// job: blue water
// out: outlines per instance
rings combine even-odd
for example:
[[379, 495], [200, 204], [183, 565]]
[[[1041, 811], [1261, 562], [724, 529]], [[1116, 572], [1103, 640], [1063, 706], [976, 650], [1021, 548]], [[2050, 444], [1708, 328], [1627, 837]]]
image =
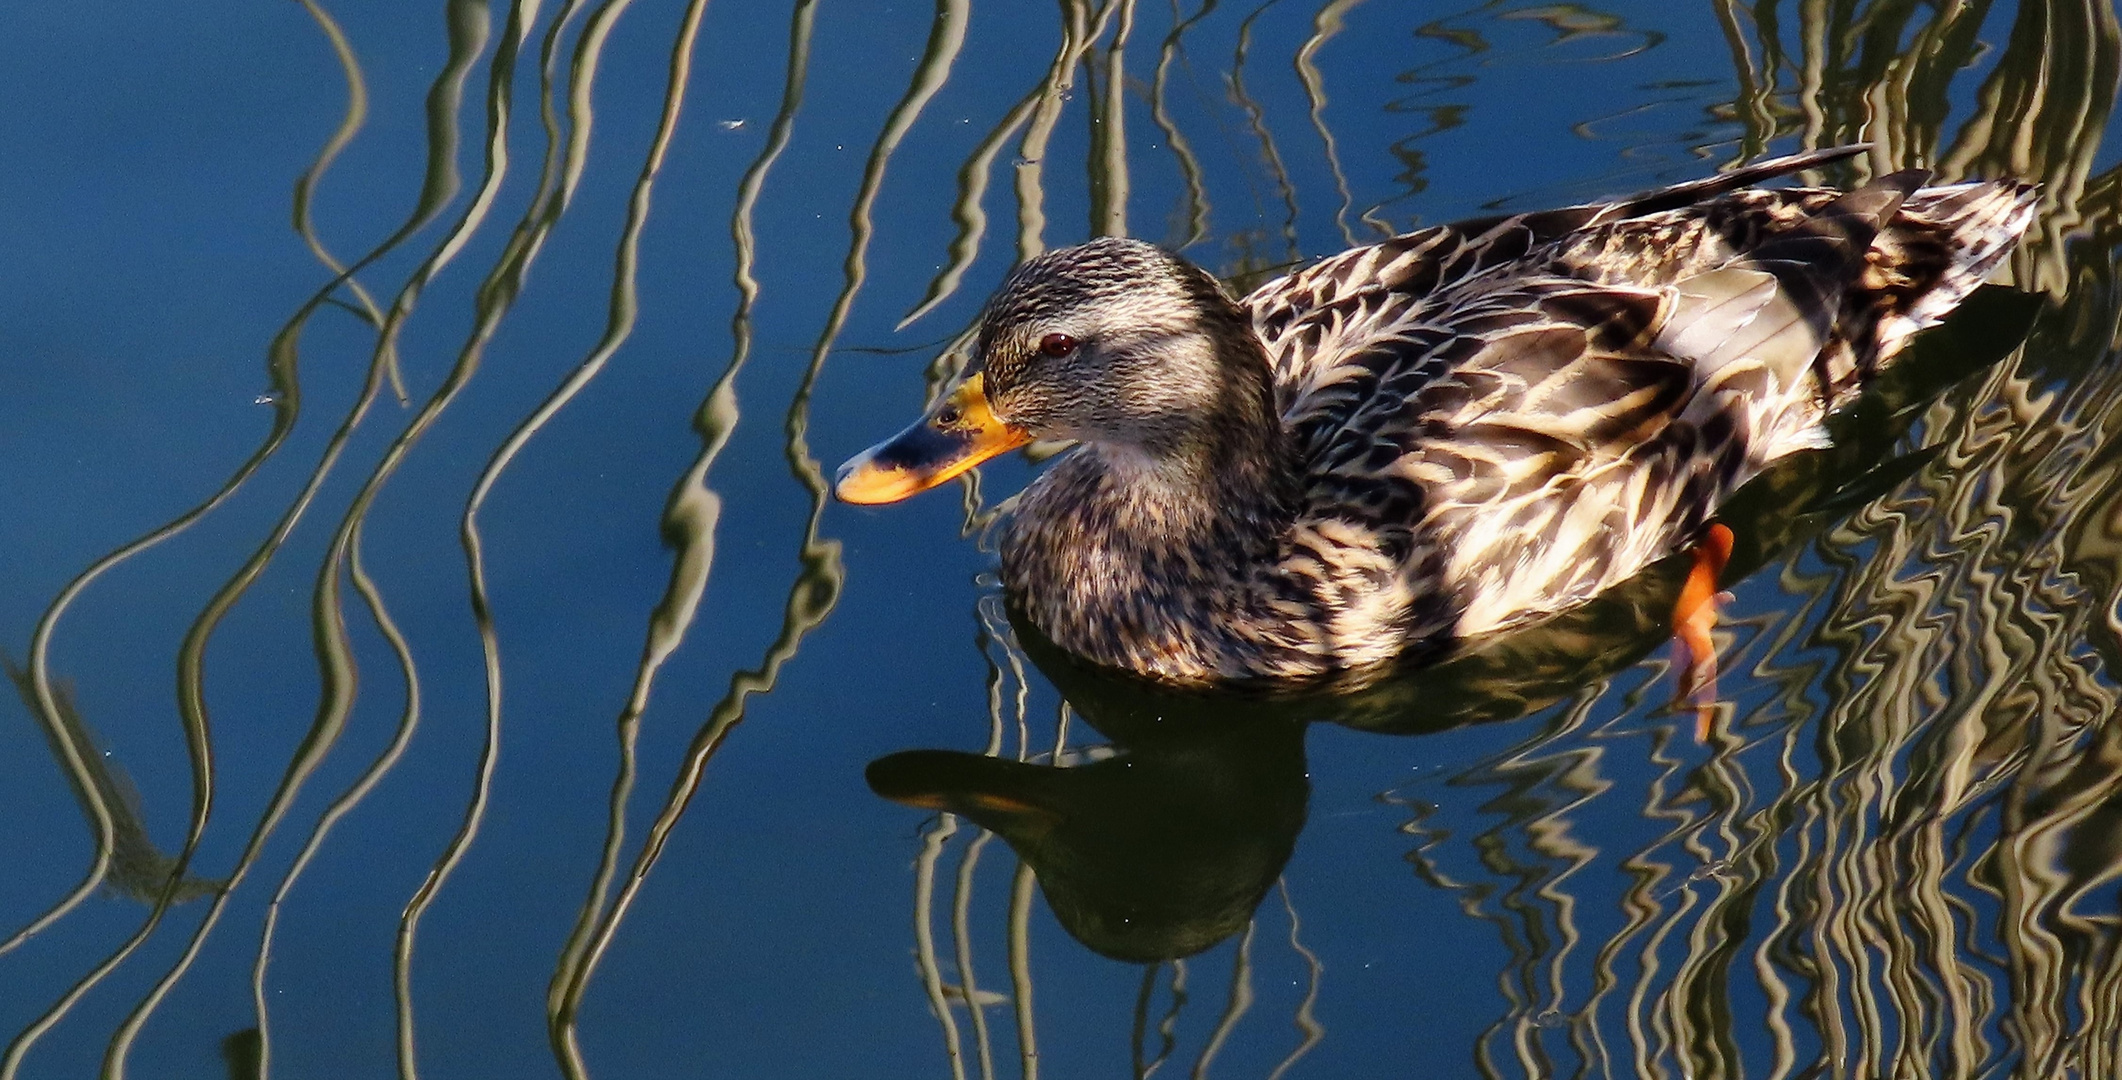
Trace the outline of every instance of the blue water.
[[[641, 195], [688, 9], [640, 1], [530, 7], [516, 67], [492, 74], [512, 9], [460, 3], [460, 27], [489, 22], [456, 109], [428, 110], [450, 52], [447, 10], [358, 3], [211, 8], [16, 4], [0, 22], [0, 650], [22, 664], [63, 590], [106, 555], [177, 520], [187, 527], [109, 567], [52, 616], [44, 668], [79, 710], [0, 709], [0, 1032], [18, 1076], [247, 1074], [261, 1025], [275, 1076], [1132, 1076], [1172, 1043], [1162, 1074], [1523, 1076], [2100, 1075], [2122, 1066], [2118, 692], [2122, 639], [2117, 325], [2114, 10], [1998, 6], [1946, 15], [1875, 3], [1815, 24], [1796, 6], [1268, 4], [1255, 8], [709, 4], [665, 149]], [[2013, 274], [2045, 297], [2027, 345], [1916, 404], [1872, 457], [1944, 449], [1788, 531], [1778, 510], [1728, 612], [1720, 709], [1706, 739], [1676, 710], [1660, 635], [1622, 632], [1556, 686], [1459, 689], [1491, 722], [1434, 732], [1434, 689], [1374, 714], [1303, 705], [1302, 753], [1214, 750], [1278, 777], [1204, 811], [1205, 828], [1294, 792], [1303, 816], [1258, 843], [1295, 845], [1246, 929], [1181, 962], [1152, 963], [1140, 1056], [1132, 1043], [1146, 966], [1093, 953], [1030, 895], [1024, 957], [1011, 964], [1014, 854], [966, 819], [880, 800], [864, 768], [919, 747], [1093, 766], [1109, 742], [1156, 761], [1089, 704], [1071, 710], [1011, 639], [959, 488], [875, 510], [819, 502], [823, 474], [919, 411], [925, 367], [1019, 256], [1020, 235], [1054, 247], [1119, 227], [1241, 276], [1417, 225], [1614, 194], [1694, 177], [1753, 154], [1863, 138], [1881, 146], [1866, 167], [1916, 163], [2045, 183], [2044, 220]], [[407, 403], [387, 383], [319, 480], [335, 432], [361, 398], [378, 333], [345, 283], [301, 322], [293, 399], [268, 368], [270, 344], [334, 277], [292, 228], [296, 194], [352, 100], [327, 26], [342, 29], [366, 99], [360, 126], [314, 183], [313, 234], [343, 264], [383, 244], [416, 213], [432, 138], [455, 127], [456, 192], [354, 277], [385, 311], [426, 260], [445, 250], [396, 338]], [[175, 859], [211, 787], [181, 903], [90, 875], [98, 828], [47, 730], [77, 732], [116, 825]], [[265, 918], [325, 811], [394, 745], [408, 677], [332, 544], [369, 483], [358, 552], [417, 672], [418, 725], [288, 885], [254, 1001]], [[967, 162], [1023, 100], [1051, 142], [1000, 139], [984, 175], [986, 227], [958, 284], [903, 329], [949, 261]], [[484, 598], [476, 604], [460, 524], [477, 481], [524, 420], [585, 362], [603, 366], [500, 467], [477, 513]], [[323, 703], [312, 597], [332, 580], [357, 676], [341, 727]], [[643, 866], [570, 1016], [548, 993], [577, 918], [599, 914]], [[509, 245], [536, 217], [548, 101], [561, 132], [588, 132], [571, 191], [534, 246]], [[206, 637], [189, 742], [179, 652], [216, 593], [259, 554], [258, 573]], [[611, 890], [593, 900], [635, 685], [647, 684]], [[712, 551], [664, 521], [708, 444]], [[448, 852], [460, 852], [416, 922], [404, 1010], [392, 974], [407, 908]], [[1043, 87], [1072, 14], [1095, 40], [1065, 90]], [[492, 165], [493, 87], [510, 90], [504, 171], [452, 245]], [[630, 203], [644, 207], [630, 305], [612, 306]], [[457, 367], [463, 384], [386, 473], [392, 446]], [[1036, 466], [1009, 459], [982, 470], [982, 508], [1019, 487]], [[696, 607], [667, 600], [680, 554], [708, 567]], [[643, 677], [644, 642], [659, 624], [683, 636]], [[966, 1005], [952, 912], [960, 909], [978, 1009]], [[798, 106], [785, 111], [792, 36], [807, 61]], [[481, 284], [527, 252], [520, 293]], [[539, 47], [557, 24], [554, 86], [540, 86]], [[1118, 120], [1102, 104], [1114, 63], [1125, 68]], [[1036, 191], [1044, 225], [1025, 227], [1020, 192]], [[666, 808], [668, 840], [636, 864]]]

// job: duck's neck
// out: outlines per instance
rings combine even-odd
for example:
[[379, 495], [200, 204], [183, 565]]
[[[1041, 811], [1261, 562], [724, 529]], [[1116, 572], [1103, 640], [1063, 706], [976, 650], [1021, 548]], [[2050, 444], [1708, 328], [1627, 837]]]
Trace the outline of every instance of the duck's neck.
[[1255, 347], [1214, 409], [1185, 441], [1159, 448], [1088, 443], [1072, 453], [1027, 488], [1000, 541], [1004, 581], [1030, 620], [1063, 648], [1109, 665], [1192, 680], [1243, 673], [1236, 651], [1247, 648], [1231, 628], [1257, 623], [1267, 571], [1274, 565], [1298, 497], [1292, 443], [1275, 412], [1266, 367]]

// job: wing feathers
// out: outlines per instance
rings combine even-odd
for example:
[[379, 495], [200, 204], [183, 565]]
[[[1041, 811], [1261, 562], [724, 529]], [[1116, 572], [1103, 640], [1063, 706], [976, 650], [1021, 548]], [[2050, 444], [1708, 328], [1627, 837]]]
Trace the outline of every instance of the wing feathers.
[[1926, 190], [1927, 171], [1895, 172], [1845, 194], [1817, 189], [1760, 190], [1751, 184], [1856, 155], [1862, 146], [1783, 158], [1630, 200], [1441, 226], [1342, 254], [1263, 287], [1248, 297], [1310, 485], [1285, 566], [1334, 617], [1325, 633], [1336, 641], [1485, 632], [1576, 604], [1661, 556], [1704, 521], [1730, 491], [1780, 456], [1822, 444], [1821, 416], [1911, 333], [1947, 311], [1999, 261], [2031, 218], [2031, 188], [1990, 182]]
[[1780, 276], [1758, 268], [1728, 267], [1685, 279], [1675, 287], [1677, 298], [1671, 314], [1655, 341], [1655, 347], [1665, 354], [1692, 363], [1707, 381], [1732, 363], [1751, 359], [1775, 374], [1779, 391], [1797, 388], [1826, 343], [1827, 328], [1803, 310], [1783, 286]]

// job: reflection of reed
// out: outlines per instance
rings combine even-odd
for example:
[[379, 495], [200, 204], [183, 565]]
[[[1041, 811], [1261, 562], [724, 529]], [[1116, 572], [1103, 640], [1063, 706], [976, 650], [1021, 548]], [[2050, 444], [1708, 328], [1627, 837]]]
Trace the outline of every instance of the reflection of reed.
[[[211, 813], [214, 769], [201, 676], [206, 645], [215, 628], [267, 565], [312, 501], [387, 377], [396, 381], [396, 340], [421, 291], [485, 225], [505, 174], [518, 57], [537, 24], [535, 3], [515, 6], [492, 58], [487, 112], [487, 167], [478, 191], [409, 278], [384, 316], [352, 275], [436, 219], [457, 195], [456, 155], [462, 82], [490, 39], [486, 6], [459, 0], [449, 7], [451, 57], [429, 93], [429, 157], [419, 205], [386, 242], [348, 268], [334, 259], [309, 224], [307, 208], [318, 179], [362, 123], [367, 103], [360, 72], [345, 37], [322, 7], [308, 6], [341, 61], [350, 88], [346, 118], [296, 188], [296, 230], [334, 277], [287, 325], [270, 350], [277, 418], [265, 444], [208, 503], [92, 566], [55, 602], [34, 645], [25, 690], [57, 733], [72, 713], [43, 674], [50, 629], [77, 593], [105, 570], [181, 530], [223, 502], [281, 445], [297, 417], [296, 344], [309, 315], [345, 283], [379, 336], [365, 388], [334, 434], [319, 464], [266, 540], [197, 618], [179, 655], [179, 703], [193, 765], [194, 806], [185, 846], [157, 881], [154, 907], [142, 927], [12, 1042], [0, 1072], [11, 1076], [41, 1034], [153, 933], [169, 903], [197, 890], [184, 871]], [[558, 98], [564, 42], [582, 7], [570, 0], [547, 21], [537, 60], [546, 151], [535, 194], [479, 290], [474, 330], [446, 379], [390, 445], [352, 501], [328, 549], [314, 594], [313, 625], [323, 687], [316, 718], [239, 856], [228, 885], [233, 890], [338, 736], [352, 707], [354, 672], [340, 598], [340, 578], [350, 575], [407, 678], [407, 702], [397, 732], [380, 757], [325, 812], [284, 877], [269, 907], [251, 982], [258, 1019], [252, 1050], [259, 1076], [270, 1068], [270, 1043], [264, 986], [278, 909], [330, 830], [398, 761], [418, 721], [420, 693], [410, 652], [359, 559], [361, 527], [374, 498], [412, 447], [462, 390], [517, 296], [546, 236], [562, 216], [586, 163], [591, 118], [589, 103], [600, 52], [628, 0], [609, 0], [582, 19], [566, 74], [565, 112]], [[626, 336], [632, 322], [631, 267], [650, 186], [676, 117], [686, 54], [704, 4], [695, 3], [680, 39], [664, 123], [635, 192], [630, 223], [620, 244], [608, 333], [571, 380], [501, 448], [466, 511], [465, 540], [472, 562], [474, 605], [488, 659], [488, 722], [478, 781], [463, 826], [405, 912], [396, 958], [400, 1071], [415, 1076], [409, 970], [420, 915], [475, 837], [492, 771], [500, 721], [498, 652], [481, 585], [476, 515], [480, 499], [525, 440], [598, 370]], [[82, 760], [67, 765], [98, 833], [98, 861], [77, 893], [17, 936], [17, 941], [62, 916], [109, 873], [130, 877], [135, 868], [134, 819], [122, 793]], [[181, 955], [121, 1024], [106, 1055], [105, 1074], [120, 1077], [132, 1039], [191, 963], [216, 924], [229, 894], [216, 894]], [[87, 746], [85, 730], [53, 745], [63, 756]]]
[[[1020, 862], [1012, 877], [1006, 929], [1006, 956], [1012, 994], [1006, 997], [980, 991], [974, 960], [972, 901], [981, 854], [995, 834], [977, 826], [961, 854], [954, 879], [950, 916], [955, 985], [945, 984], [933, 926], [936, 882], [944, 851], [963, 823], [957, 813], [943, 812], [923, 832], [923, 845], [915, 863], [913, 908], [917, 969], [940, 1028], [945, 1053], [954, 1077], [965, 1076], [962, 1042], [953, 1006], [964, 1005], [973, 1033], [981, 1077], [995, 1076], [986, 1008], [1006, 1002], [1014, 1004], [1022, 1075], [1031, 1080], [1038, 1075], [1037, 1037], [1031, 1008], [1033, 987], [1029, 965], [1028, 930], [1033, 881], [1029, 868]], [[982, 753], [994, 758], [1002, 753], [1010, 731], [1015, 732], [1015, 760], [1029, 758], [1029, 686], [1022, 658], [1009, 648], [1007, 625], [996, 605], [989, 603], [979, 607], [979, 643], [987, 662], [988, 741]], [[1057, 758], [1067, 745], [1065, 727], [1051, 753]]]
[[[143, 903], [155, 905], [170, 885], [176, 861], [156, 847], [146, 826], [138, 792], [127, 773], [101, 750], [97, 739], [79, 712], [69, 688], [63, 683], [50, 686], [56, 723], [44, 728], [46, 741], [67, 777], [92, 833], [99, 828], [99, 817], [108, 819], [111, 831], [108, 853], [109, 868], [102, 881], [116, 892]], [[0, 665], [34, 716], [43, 719], [36, 682], [27, 671], [0, 655]], [[212, 894], [223, 886], [222, 882], [189, 877], [177, 881], [169, 902], [182, 903]], [[68, 760], [78, 760], [83, 768], [78, 775], [65, 767]]]
[[1201, 164], [1189, 141], [1169, 111], [1169, 79], [1174, 62], [1181, 56], [1181, 40], [1186, 31], [1211, 13], [1217, 0], [1203, 0], [1201, 6], [1191, 15], [1179, 19], [1175, 6], [1174, 24], [1161, 45], [1150, 93], [1152, 119], [1180, 168], [1186, 192], [1183, 230], [1172, 245], [1177, 250], [1183, 250], [1201, 241], [1207, 235], [1209, 202]]
[[[442, 384], [415, 413], [378, 460], [351, 501], [329, 545], [312, 595], [312, 631], [321, 684], [316, 716], [246, 842], [230, 877], [232, 889], [256, 862], [266, 842], [341, 735], [354, 704], [356, 673], [340, 589], [355, 537], [379, 494], [423, 435], [438, 421], [477, 371], [488, 343], [506, 316], [545, 240], [561, 216], [587, 150], [590, 122], [588, 94], [604, 32], [625, 6], [624, 0], [611, 0], [588, 18], [570, 73], [572, 127], [563, 140], [555, 120], [553, 100], [559, 42], [575, 8], [565, 4], [548, 29], [541, 52], [541, 95], [548, 145], [536, 195], [516, 226], [509, 243], [481, 286], [473, 332]], [[126, 1055], [142, 1027], [196, 958], [222, 914], [226, 893], [200, 921], [183, 953], [120, 1026], [106, 1055], [105, 1072], [122, 1075]], [[374, 400], [415, 287], [409, 284], [392, 307], [395, 319], [382, 326], [368, 382], [325, 456], [327, 468]], [[495, 53], [488, 146], [504, 148], [509, 128], [510, 94], [502, 79], [514, 77], [518, 46], [528, 35], [517, 20], [531, 13], [518, 9]], [[203, 693], [198, 689], [206, 635], [224, 610], [212, 607], [180, 656], [180, 685], [190, 686], [196, 699], [200, 745], [205, 748]], [[483, 223], [489, 203], [476, 199], [453, 235], [432, 253], [427, 267], [439, 267], [456, 253], [453, 244]], [[489, 660], [488, 773], [498, 732], [498, 686]], [[409, 904], [397, 961], [408, 965], [420, 908]], [[490, 650], [492, 627], [478, 589], [475, 541], [471, 541], [475, 583], [474, 614]], [[320, 467], [272, 543], [276, 547], [326, 472]], [[263, 1011], [258, 1016], [260, 1072], [270, 1070], [270, 1029]], [[490, 156], [485, 190], [494, 191], [505, 173], [505, 149]], [[460, 836], [467, 840], [477, 831], [477, 798]], [[253, 980], [261, 979], [270, 937], [263, 941]], [[442, 878], [462, 848], [455, 846], [432, 881]], [[246, 587], [262, 566], [263, 558], [239, 580]], [[264, 1003], [263, 988], [254, 982], [254, 1006]], [[232, 605], [241, 588], [225, 593]]]
[[[1351, 247], [1360, 243], [1347, 219], [1353, 200], [1334, 136], [1324, 117], [1327, 101], [1323, 76], [1317, 64], [1317, 54], [1330, 39], [1342, 31], [1348, 12], [1362, 0], [1331, 0], [1320, 8], [1314, 19], [1312, 34], [1297, 52], [1294, 63], [1307, 98], [1311, 122], [1322, 143], [1334, 180], [1339, 201], [1335, 213], [1335, 222], [1345, 243]], [[1389, 230], [1379, 230], [1381, 234], [1389, 234]]]
[[[1244, 79], [1244, 70], [1256, 20], [1280, 0], [1264, 0], [1239, 24], [1235, 49], [1227, 77], [1228, 88], [1233, 102], [1242, 109], [1253, 136], [1259, 141], [1261, 158], [1268, 170], [1285, 211], [1280, 231], [1284, 253], [1267, 257], [1271, 262], [1282, 263], [1298, 261], [1301, 257], [1297, 237], [1298, 208], [1296, 190], [1275, 139], [1266, 121], [1263, 106], [1248, 92]], [[1324, 32], [1323, 25], [1315, 34]]]
[[[732, 226], [738, 304], [732, 318], [732, 357], [695, 414], [694, 423], [703, 449], [672, 491], [665, 513], [665, 535], [678, 548], [665, 596], [652, 615], [634, 690], [618, 719], [619, 765], [613, 784], [606, 835], [592, 885], [563, 949], [548, 990], [549, 1036], [564, 1068], [582, 1071], [573, 1018], [587, 984], [587, 951], [607, 911], [606, 898], [620, 858], [627, 809], [634, 781], [638, 727], [654, 671], [675, 649], [695, 614], [713, 564], [722, 500], [707, 483], [707, 475], [734, 432], [739, 412], [734, 384], [751, 352], [751, 311], [759, 290], [753, 274], [756, 244], [750, 217], [769, 170], [787, 145], [806, 79], [813, 8], [806, 4], [795, 11], [783, 98], [762, 151], [741, 180]], [[673, 53], [673, 80], [665, 98], [667, 111], [677, 103], [688, 51]]]
[[[386, 319], [363, 392], [334, 434], [316, 468], [268, 537], [210, 601], [188, 631], [178, 657], [179, 711], [192, 770], [192, 810], [184, 845], [170, 867], [168, 882], [140, 927], [61, 996], [50, 1009], [15, 1037], [0, 1060], [0, 1077], [13, 1077], [35, 1043], [87, 993], [135, 952], [157, 929], [200, 843], [212, 805], [213, 775], [210, 729], [203, 694], [203, 655], [214, 629], [266, 567], [315, 496], [396, 362]], [[282, 447], [301, 412], [297, 362], [300, 336], [310, 317], [352, 273], [374, 261], [438, 215], [455, 192], [454, 137], [431, 139], [427, 179], [419, 204], [392, 236], [350, 267], [339, 269], [298, 214], [298, 229], [335, 274], [284, 326], [267, 349], [275, 421], [265, 440], [211, 498], [167, 524], [103, 557], [69, 584], [47, 610], [31, 646], [30, 675], [46, 724], [57, 723], [58, 710], [45, 669], [52, 630], [79, 594], [101, 574], [186, 529], [227, 501]], [[179, 962], [154, 987], [112, 1038], [105, 1065], [106, 1075], [121, 1075], [131, 1038], [190, 962], [224, 906], [228, 892], [218, 894]], [[448, 125], [453, 125], [464, 74], [486, 43], [484, 18], [453, 19], [450, 60], [431, 89], [430, 103], [448, 106]], [[63, 917], [93, 890], [110, 866], [115, 824], [107, 807], [92, 804], [98, 834], [96, 863], [77, 890], [16, 934], [0, 952]], [[328, 697], [306, 742], [307, 764], [293, 765], [268, 817], [273, 820], [336, 733], [334, 707], [346, 704]], [[307, 172], [298, 190], [305, 198], [360, 117], [364, 102], [356, 69], [347, 66], [350, 94], [347, 118]], [[233, 890], [271, 826], [272, 820], [262, 820], [228, 884]], [[79, 791], [86, 776], [78, 762], [67, 763]], [[336, 25], [313, 8], [329, 39]], [[336, 612], [320, 587], [318, 610]], [[342, 656], [320, 644], [320, 657]]]
[[[297, 182], [292, 198], [294, 227], [318, 261], [344, 282], [359, 304], [352, 309], [372, 327], [380, 329], [385, 319], [367, 289], [333, 256], [315, 230], [311, 214], [316, 187], [331, 164], [352, 141], [366, 121], [368, 102], [366, 84], [353, 49], [340, 25], [314, 0], [302, 0], [304, 8], [327, 38], [347, 82], [349, 101], [342, 123]], [[411, 401], [393, 348], [386, 350], [384, 358], [394, 394], [402, 405]]]
[[1044, 172], [1049, 143], [1075, 82], [1076, 70], [1103, 32], [1117, 5], [1126, 4], [1131, 12], [1133, 0], [1104, 0], [1094, 17], [1085, 0], [1061, 0], [1063, 41], [1038, 91], [1019, 149], [1015, 188], [1018, 206], [1018, 258], [1028, 258], [1045, 251], [1044, 231], [1046, 226]]
[[1134, 1014], [1131, 1045], [1134, 1077], [1143, 1080], [1157, 1071], [1170, 1057], [1175, 1047], [1178, 1015], [1187, 1001], [1187, 965], [1185, 960], [1175, 960], [1170, 963], [1171, 975], [1167, 991], [1168, 1008], [1155, 1028], [1160, 1044], [1155, 1055], [1145, 1059], [1145, 1043], [1151, 1004], [1155, 995], [1157, 977], [1163, 969], [1163, 965], [1151, 965], [1144, 968]]
[[[578, 367], [502, 442], [479, 477], [463, 512], [460, 529], [469, 560], [474, 610], [479, 619], [488, 680], [488, 733], [480, 782], [463, 828], [428, 883], [438, 888], [475, 834], [484, 805], [499, 733], [502, 666], [489, 615], [478, 513], [495, 484], [522, 448], [593, 380], [631, 334], [638, 315], [637, 283], [639, 239], [649, 213], [653, 188], [677, 124], [680, 101], [689, 82], [692, 52], [705, 6], [704, 0], [696, 0], [687, 7], [672, 49], [667, 84], [658, 125], [634, 184], [616, 252], [605, 329]], [[650, 621], [648, 638], [629, 698], [618, 720], [623, 745], [621, 777], [615, 782], [613, 823], [590, 906], [600, 905], [613, 863], [631, 780], [632, 738], [659, 667], [679, 645], [706, 583], [714, 505], [707, 505], [708, 553], [699, 559], [687, 558], [695, 544], [689, 542], [674, 566], [672, 588]], [[597, 51], [624, 4], [612, 3], [594, 13], [584, 27], [579, 58], [588, 58], [571, 79], [572, 131], [585, 151], [590, 130], [589, 84], [582, 76], [595, 70]], [[417, 916], [409, 909], [398, 952], [400, 986], [407, 982]], [[411, 1075], [412, 1063], [410, 997], [401, 997], [401, 1070]], [[570, 1032], [555, 1032], [555, 1047], [578, 1076], [583, 1072]], [[580, 964], [584, 926], [580, 922], [561, 959], [563, 973]], [[575, 142], [570, 142], [567, 176], [579, 177], [582, 163]], [[555, 19], [553, 35], [568, 21], [564, 12]], [[672, 531], [697, 543], [697, 534]]]
[[[2088, 217], [2082, 204], [2122, 74], [2122, 32], [2111, 0], [2029, 0], [2016, 6], [2002, 56], [1976, 91], [1974, 111], [1946, 138], [1952, 80], [1994, 48], [1977, 36], [1993, 11], [1989, 3], [1947, 5], [1939, 8], [1877, 2], [1841, 13], [1830, 23], [1826, 9], [1801, 5], [1797, 26], [1798, 56], [1792, 61], [1777, 31], [1781, 17], [1774, 1], [1749, 9], [1719, 4], [1743, 92], [1732, 112], [1745, 129], [1737, 157], [1746, 157], [1778, 135], [1795, 134], [1806, 148], [1863, 140], [1874, 143], [1874, 169], [1933, 163], [1943, 178], [2004, 175], [2039, 177], [2043, 183], [2040, 224], [2029, 237], [2021, 270], [2026, 287], [2060, 295], [2067, 283], [2064, 242], [2084, 229]], [[1789, 65], [1795, 65], [1795, 86], [1783, 83]]]
[[1213, 1063], [1242, 1018], [1251, 1008], [1256, 998], [1252, 985], [1252, 945], [1255, 928], [1249, 924], [1238, 939], [1233, 954], [1233, 970], [1223, 1011], [1216, 1021], [1190, 1075], [1193, 1080], [1205, 1080]]
[[1300, 941], [1301, 919], [1291, 898], [1287, 882], [1281, 881], [1277, 888], [1289, 924], [1288, 943], [1291, 949], [1303, 959], [1307, 972], [1306, 990], [1294, 1013], [1293, 1022], [1301, 1037], [1300, 1042], [1268, 1075], [1268, 1080], [1278, 1080], [1325, 1038], [1325, 1027], [1316, 1019], [1315, 1011], [1325, 966], [1317, 955]]
[[[258, 1066], [248, 1075], [266, 1076], [268, 1055], [265, 984], [278, 915], [300, 875], [322, 848], [334, 826], [363, 802], [402, 757], [420, 723], [421, 693], [413, 656], [403, 632], [389, 614], [380, 590], [367, 572], [361, 558], [361, 532], [358, 524], [349, 537], [348, 574], [404, 676], [406, 699], [391, 740], [363, 773], [328, 806], [283, 876], [268, 905], [252, 973], [253, 1008], [258, 1020], [253, 1048]], [[410, 1061], [411, 1032], [409, 970], [402, 969], [397, 986], [402, 1060]]]
[[[617, 892], [605, 901], [623, 832], [638, 708], [621, 715], [621, 772], [614, 785], [603, 863], [548, 991], [548, 1030], [561, 1071], [572, 1078], [589, 1075], [576, 1038], [576, 1018], [589, 982], [657, 862], [670, 835], [701, 786], [706, 767], [743, 716], [749, 696], [773, 689], [781, 668], [837, 602], [843, 576], [838, 543], [818, 536], [827, 493], [823, 476], [806, 443], [810, 394], [864, 275], [864, 254], [870, 233], [868, 202], [880, 184], [892, 148], [932, 93], [962, 38], [962, 3], [943, 0], [926, 62], [872, 152], [851, 221], [852, 235], [843, 292], [834, 305], [787, 413], [785, 454], [792, 473], [808, 497], [809, 511], [797, 553], [800, 569], [790, 586], [780, 630], [757, 668], [733, 673], [727, 693], [711, 710], [686, 752], [678, 774]], [[652, 618], [649, 658], [665, 656], [693, 613], [712, 561], [712, 532], [720, 501], [705, 485], [707, 471], [737, 422], [733, 380], [749, 352], [751, 303], [757, 294], [751, 212], [767, 172], [786, 144], [805, 84], [814, 5], [806, 0], [792, 14], [789, 64], [783, 99], [766, 148], [745, 175], [732, 222], [740, 303], [732, 325], [736, 344], [731, 364], [703, 403], [698, 419], [704, 450], [673, 493], [666, 516], [667, 531], [681, 547], [670, 590]], [[666, 115], [673, 118], [683, 87], [682, 70], [675, 59]], [[647, 686], [637, 682], [637, 703]], [[644, 660], [643, 679], [653, 670]]]
[[[1112, 0], [1118, 10], [1116, 26], [1105, 53], [1102, 72], [1093, 67], [1094, 84], [1091, 115], [1093, 130], [1091, 156], [1094, 164], [1090, 172], [1091, 231], [1094, 235], [1129, 236], [1127, 215], [1130, 187], [1125, 120], [1125, 91], [1127, 87], [1124, 58], [1125, 47], [1133, 29], [1136, 0]], [[1095, 85], [1095, 77], [1102, 74], [1102, 86]]]

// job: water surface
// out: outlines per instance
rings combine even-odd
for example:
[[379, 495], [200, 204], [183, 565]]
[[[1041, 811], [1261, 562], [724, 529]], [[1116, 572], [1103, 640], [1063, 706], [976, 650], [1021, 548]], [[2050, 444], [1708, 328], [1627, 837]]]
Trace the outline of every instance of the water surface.
[[[0, 1075], [571, 1076], [2102, 1076], [2122, 1071], [2122, 478], [2115, 258], [2122, 227], [2122, 138], [2110, 138], [2122, 42], [2109, 0], [1957, 4], [1327, 4], [779, 5], [632, 0], [402, 5], [309, 1], [235, 10], [20, 4], [0, 18], [0, 358], [0, 638], [26, 705], [1, 724]], [[1036, 466], [1010, 459], [963, 486], [878, 511], [828, 503], [823, 470], [909, 419], [957, 362], [948, 346], [1019, 257], [1106, 232], [1162, 241], [1237, 282], [1411, 226], [1639, 190], [1765, 154], [1862, 140], [1876, 149], [1820, 180], [1846, 184], [1901, 165], [2042, 182], [2042, 217], [2010, 276], [2035, 302], [1994, 306], [1933, 336], [1912, 389], [1849, 420], [1845, 452], [1783, 474], [1735, 514], [1747, 575], [1727, 610], [1721, 702], [1707, 724], [1674, 707], [1659, 611], [1666, 570], [1562, 627], [1359, 698], [1264, 705], [1149, 698], [1058, 664], [1007, 625], [978, 527]], [[1059, 808], [1066, 830], [1010, 814], [986, 792]], [[879, 799], [870, 785], [970, 812], [928, 812]]]

